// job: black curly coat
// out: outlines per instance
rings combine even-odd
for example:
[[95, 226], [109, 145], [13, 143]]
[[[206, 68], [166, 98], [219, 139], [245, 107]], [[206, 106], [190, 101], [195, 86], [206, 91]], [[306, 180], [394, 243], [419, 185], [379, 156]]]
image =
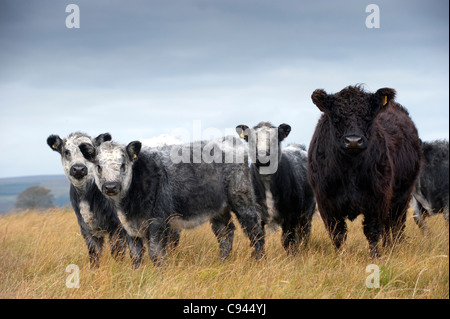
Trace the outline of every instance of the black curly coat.
[[308, 153], [308, 179], [314, 191], [320, 214], [329, 232], [335, 246], [339, 248], [346, 239], [346, 218], [353, 220], [360, 214], [364, 214], [363, 229], [369, 244], [371, 257], [379, 256], [378, 241], [383, 233], [386, 244], [391, 241], [390, 234], [397, 238], [402, 238], [409, 199], [419, 172], [422, 155], [421, 145], [416, 128], [405, 108], [394, 101], [396, 91], [389, 88], [383, 88], [374, 93], [365, 92], [361, 86], [349, 86], [335, 94], [329, 94], [320, 89], [313, 91], [312, 98], [314, 104], [323, 112], [311, 141]]

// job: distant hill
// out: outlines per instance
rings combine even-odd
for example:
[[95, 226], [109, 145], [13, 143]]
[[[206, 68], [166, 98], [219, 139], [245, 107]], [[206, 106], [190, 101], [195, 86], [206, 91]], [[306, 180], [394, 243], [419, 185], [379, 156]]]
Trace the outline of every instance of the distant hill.
[[40, 175], [38, 176], [32, 176], [8, 178], [0, 178], [0, 214], [3, 214], [13, 209], [15, 204], [17, 195], [30, 186], [41, 186], [50, 189], [54, 197], [54, 204], [58, 206], [64, 206], [70, 204], [70, 199], [69, 192], [70, 184], [65, 175]]

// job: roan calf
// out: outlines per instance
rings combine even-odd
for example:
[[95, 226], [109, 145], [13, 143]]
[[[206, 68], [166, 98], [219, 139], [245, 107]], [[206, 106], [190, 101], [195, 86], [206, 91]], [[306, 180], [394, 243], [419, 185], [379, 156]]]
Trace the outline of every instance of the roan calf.
[[111, 140], [111, 135], [107, 133], [100, 135], [94, 139], [84, 133], [78, 132], [70, 134], [67, 138], [62, 139], [57, 135], [50, 135], [46, 141], [52, 150], [61, 154], [61, 160], [64, 171], [70, 182], [70, 199], [80, 227], [82, 236], [85, 240], [89, 252], [90, 266], [97, 267], [99, 263], [99, 257], [101, 253], [105, 236], [108, 235], [110, 244], [111, 254], [116, 258], [122, 258], [126, 248], [126, 234], [122, 227], [116, 215], [114, 205], [104, 197], [95, 184], [93, 172], [95, 166], [85, 159], [79, 149], [80, 143], [91, 143], [99, 146], [102, 142]]
[[[261, 122], [251, 129], [245, 125], [237, 125], [236, 130], [238, 135], [249, 143], [250, 149], [250, 156], [254, 156], [250, 169], [255, 195], [258, 203], [261, 207], [263, 225], [274, 226], [282, 225], [282, 246], [289, 252], [296, 252], [300, 243], [308, 241], [310, 235], [311, 223], [315, 208], [315, 202], [313, 192], [308, 182], [306, 173], [307, 169], [307, 154], [304, 147], [296, 144], [290, 145], [281, 152], [281, 143], [290, 133], [291, 127], [285, 123], [277, 127], [268, 122]], [[271, 171], [264, 172], [263, 168], [273, 166], [272, 161], [277, 161], [276, 167]]]
[[424, 161], [420, 175], [417, 180], [415, 189], [413, 195], [416, 200], [416, 207], [414, 213], [414, 219], [420, 229], [427, 230], [425, 218], [442, 212], [448, 224], [449, 218], [448, 216], [449, 212], [449, 142], [444, 140], [437, 140], [432, 142], [423, 142], [422, 145], [424, 157]]
[[367, 93], [359, 86], [349, 86], [335, 94], [328, 94], [322, 89], [315, 90], [312, 95], [312, 101], [323, 113], [316, 127], [308, 152], [308, 178], [314, 191], [320, 214], [335, 246], [339, 249], [346, 238], [347, 229], [345, 219], [353, 220], [360, 214], [364, 214], [363, 227], [364, 233], [369, 242], [371, 258], [379, 256], [378, 242], [382, 233], [385, 245], [391, 242], [391, 235], [396, 239], [401, 239], [403, 234], [408, 203], [419, 172], [422, 158], [421, 142], [418, 137], [417, 130], [406, 109], [394, 101], [396, 93], [394, 89], [386, 88], [379, 89], [376, 93]]
[[[97, 147], [87, 143], [80, 144], [80, 149], [85, 157], [96, 165], [95, 182], [104, 194], [112, 199], [116, 206], [118, 216], [131, 239], [129, 243], [130, 252], [135, 267], [139, 267], [143, 252], [143, 244], [147, 242], [149, 257], [155, 265], [160, 266], [170, 243], [177, 243], [179, 230], [192, 228], [207, 221], [211, 222], [213, 231], [218, 240], [222, 260], [226, 259], [231, 251], [235, 226], [232, 222], [230, 212], [233, 211], [249, 238], [254, 250], [253, 255], [258, 258], [263, 257], [264, 245], [264, 233], [259, 215], [256, 211], [247, 158], [239, 163], [224, 163], [224, 158], [236, 152], [238, 148], [244, 149], [243, 144], [237, 139], [230, 137], [211, 142], [195, 142], [190, 144], [167, 146], [159, 148], [141, 148], [141, 144], [138, 140], [124, 146], [111, 142], [106, 142]], [[172, 155], [182, 153], [189, 159], [195, 158], [195, 151], [208, 149], [218, 161], [174, 161]]]

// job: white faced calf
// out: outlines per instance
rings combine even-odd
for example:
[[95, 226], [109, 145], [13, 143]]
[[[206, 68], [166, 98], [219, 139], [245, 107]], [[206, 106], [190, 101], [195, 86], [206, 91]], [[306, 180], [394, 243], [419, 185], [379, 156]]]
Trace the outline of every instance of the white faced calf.
[[289, 134], [292, 128], [287, 124], [282, 124], [277, 127], [268, 122], [261, 122], [252, 129], [245, 125], [236, 126], [236, 130], [240, 137], [246, 140], [249, 145], [249, 153], [254, 155], [251, 171], [252, 182], [256, 198], [262, 209], [263, 225], [274, 226], [282, 225], [282, 245], [289, 252], [295, 252], [301, 242], [305, 242], [309, 239], [312, 217], [314, 213], [315, 203], [313, 192], [308, 183], [306, 174], [307, 164], [307, 154], [304, 147], [297, 145], [292, 145], [281, 152], [281, 143]]
[[[211, 222], [213, 231], [218, 239], [222, 259], [226, 259], [231, 251], [235, 226], [232, 224], [230, 211], [233, 211], [247, 234], [254, 249], [254, 256], [258, 258], [263, 256], [264, 234], [260, 218], [255, 208], [255, 202], [247, 163], [208, 163], [204, 161], [197, 163], [171, 162], [171, 147], [141, 149], [141, 143], [136, 141], [124, 146], [111, 142], [105, 142], [96, 148], [88, 144], [81, 144], [80, 149], [85, 157], [96, 165], [95, 178], [98, 187], [106, 195], [113, 199], [116, 205], [118, 216], [131, 239], [129, 247], [134, 259], [134, 266], [138, 267], [141, 261], [143, 250], [143, 243], [147, 242], [150, 258], [156, 265], [160, 264], [167, 251], [167, 246], [177, 240], [181, 229], [194, 227], [207, 221]], [[234, 152], [234, 148], [229, 145], [243, 144], [236, 138], [223, 138], [213, 150], [221, 153], [221, 158], [225, 157], [225, 150]], [[206, 148], [206, 141], [183, 145], [176, 145], [183, 154], [188, 153], [192, 160], [195, 147]]]
[[86, 143], [98, 145], [111, 139], [111, 135], [107, 133], [99, 135], [95, 140], [86, 134], [79, 132], [69, 134], [68, 138], [62, 139], [57, 135], [49, 135], [47, 142], [51, 149], [57, 152], [61, 155], [61, 160], [64, 171], [71, 184], [70, 191], [70, 197], [73, 209], [75, 211], [82, 235], [88, 248], [91, 266], [98, 267], [99, 259], [103, 245], [105, 236], [108, 235], [110, 239], [111, 254], [115, 257], [122, 257], [125, 249], [125, 234], [115, 213], [115, 208], [113, 204], [105, 198], [97, 188], [94, 182], [93, 170], [96, 169], [94, 165], [85, 159], [79, 149], [80, 143]]

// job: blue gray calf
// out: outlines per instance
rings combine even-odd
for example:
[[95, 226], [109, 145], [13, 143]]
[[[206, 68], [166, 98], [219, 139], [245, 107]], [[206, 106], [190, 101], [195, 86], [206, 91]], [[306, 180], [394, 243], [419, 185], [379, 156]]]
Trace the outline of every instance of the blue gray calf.
[[230, 137], [212, 141], [202, 141], [189, 144], [168, 146], [157, 148], [143, 148], [139, 141], [132, 142], [125, 146], [112, 142], [106, 142], [97, 147], [89, 143], [80, 144], [80, 149], [85, 157], [97, 166], [95, 180], [100, 190], [114, 201], [118, 216], [129, 236], [129, 245], [135, 268], [140, 266], [145, 244], [147, 244], [150, 258], [156, 265], [160, 265], [170, 245], [177, 244], [180, 230], [194, 227], [207, 221], [211, 222], [213, 231], [219, 242], [221, 259], [226, 259], [231, 251], [235, 226], [232, 221], [230, 212], [233, 211], [249, 238], [256, 258], [262, 258], [264, 250], [264, 232], [259, 214], [256, 210], [248, 163], [242, 143], [237, 139]]
[[78, 221], [82, 235], [85, 240], [89, 253], [90, 265], [97, 268], [99, 261], [99, 257], [103, 247], [105, 237], [109, 235], [111, 254], [115, 257], [122, 257], [126, 248], [126, 235], [117, 217], [114, 206], [111, 201], [107, 200], [97, 188], [94, 181], [93, 171], [95, 166], [85, 160], [79, 149], [80, 143], [91, 143], [95, 145], [99, 145], [105, 141], [111, 140], [111, 136], [107, 133], [100, 135], [94, 139], [84, 133], [78, 132], [70, 134], [67, 138], [62, 139], [57, 135], [49, 135], [47, 142], [51, 149], [57, 152], [61, 155], [61, 160], [64, 171], [71, 184], [70, 189], [70, 199]]

